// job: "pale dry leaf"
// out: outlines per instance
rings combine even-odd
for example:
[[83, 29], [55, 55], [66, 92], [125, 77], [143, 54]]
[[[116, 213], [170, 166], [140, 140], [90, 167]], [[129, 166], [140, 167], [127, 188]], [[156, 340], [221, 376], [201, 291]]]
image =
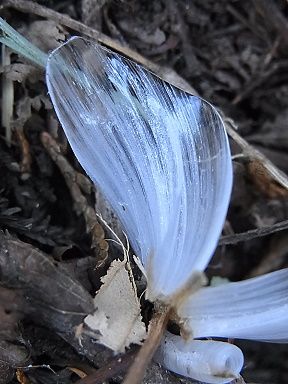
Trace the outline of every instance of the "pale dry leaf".
[[100, 334], [100, 330], [103, 331], [103, 329], [107, 329], [109, 326], [108, 322], [108, 318], [106, 314], [102, 311], [97, 308], [96, 309], [93, 315], [88, 315], [84, 320], [85, 324], [92, 330], [95, 331], [99, 331], [99, 335]]
[[146, 335], [146, 330], [145, 325], [142, 321], [141, 316], [139, 300], [134, 289], [133, 277], [126, 267], [127, 261], [114, 260], [111, 265], [107, 273], [101, 280], [103, 284], [94, 299], [94, 304], [96, 309], [94, 315], [88, 315], [84, 320], [85, 324], [95, 333], [99, 342], [116, 352], [122, 352], [131, 344], [141, 344]]

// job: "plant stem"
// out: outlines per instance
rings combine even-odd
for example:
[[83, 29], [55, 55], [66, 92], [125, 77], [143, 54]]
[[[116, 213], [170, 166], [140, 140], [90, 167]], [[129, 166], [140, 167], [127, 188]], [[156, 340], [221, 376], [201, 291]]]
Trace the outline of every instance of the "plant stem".
[[48, 55], [41, 51], [41, 50], [31, 43], [15, 30], [5, 21], [0, 17], [0, 30], [1, 28], [0, 37], [0, 42], [9, 47], [14, 51], [40, 66], [45, 68], [47, 63]]
[[148, 335], [143, 345], [135, 359], [126, 376], [122, 384], [140, 384], [145, 373], [145, 371], [159, 345], [169, 319], [171, 308], [167, 306], [164, 307], [162, 306], [155, 312], [152, 318], [150, 323]]
[[[2, 112], [1, 119], [2, 125], [5, 129], [6, 144], [10, 147], [11, 143], [12, 132], [11, 123], [13, 115], [14, 95], [14, 85], [12, 80], [8, 78], [4, 71], [4, 73], [2, 76], [2, 98], [1, 102]], [[2, 61], [1, 65], [3, 71], [4, 67], [11, 64], [10, 51], [2, 44]]]

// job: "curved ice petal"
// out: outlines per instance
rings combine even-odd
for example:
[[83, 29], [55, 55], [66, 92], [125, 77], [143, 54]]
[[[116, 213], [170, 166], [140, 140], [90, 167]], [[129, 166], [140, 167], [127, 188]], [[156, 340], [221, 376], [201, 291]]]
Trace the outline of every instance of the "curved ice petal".
[[170, 295], [185, 284], [194, 270], [202, 271], [206, 266], [213, 252], [223, 224], [229, 200], [232, 180], [231, 160], [228, 142], [222, 120], [212, 106], [198, 97], [189, 95], [164, 82], [140, 66], [90, 41], [79, 38], [73, 38], [49, 55], [46, 75], [49, 92], [57, 114], [75, 154], [86, 172], [101, 190], [117, 214], [136, 253], [142, 260], [150, 278], [148, 285], [153, 296]]
[[188, 299], [180, 308], [178, 313], [182, 318], [186, 319], [186, 325], [191, 330], [194, 337], [225, 337], [238, 338], [276, 342], [288, 342], [288, 269], [284, 269], [263, 276], [250, 279], [242, 282], [230, 283], [215, 287], [202, 288]]
[[238, 377], [243, 365], [244, 358], [240, 349], [234, 345], [225, 342], [206, 340], [208, 341], [200, 340], [185, 341], [179, 336], [173, 335], [167, 332], [161, 343], [153, 359], [169, 370], [184, 376], [207, 383], [228, 383]]

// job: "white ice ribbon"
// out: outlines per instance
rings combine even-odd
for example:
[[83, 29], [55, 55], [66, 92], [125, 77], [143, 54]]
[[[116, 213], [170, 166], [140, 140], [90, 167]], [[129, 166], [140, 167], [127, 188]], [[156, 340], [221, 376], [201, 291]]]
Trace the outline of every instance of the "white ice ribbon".
[[243, 355], [240, 349], [234, 345], [225, 342], [208, 340], [205, 341], [195, 340], [187, 342], [180, 337], [171, 334], [167, 332], [163, 339], [160, 347], [156, 353], [154, 360], [163, 365], [166, 369], [171, 370], [183, 376], [189, 377], [200, 381], [213, 384], [214, 383], [221, 384], [228, 383], [239, 377], [239, 373], [242, 368], [244, 360]]
[[263, 341], [280, 342], [288, 342], [288, 269], [284, 269], [263, 276], [239, 282], [226, 284], [216, 287], [207, 287], [201, 289], [189, 297], [178, 310], [178, 314], [185, 322], [185, 327], [192, 332], [194, 337], [217, 337], [238, 338]]
[[73, 38], [49, 55], [46, 77], [48, 88], [55, 109], [75, 154], [90, 177], [102, 191], [120, 219], [136, 253], [141, 259], [148, 273], [149, 299], [167, 298], [183, 288], [194, 272], [204, 270], [214, 250], [224, 222], [231, 192], [232, 176], [231, 158], [227, 137], [222, 120], [214, 108], [201, 98], [190, 95], [162, 81], [140, 66], [92, 42], [79, 38]]
[[[147, 271], [149, 299], [168, 302], [170, 298], [181, 292], [196, 273], [204, 271], [214, 251], [226, 215], [232, 183], [232, 170], [229, 146], [222, 120], [213, 107], [201, 98], [189, 95], [163, 82], [140, 66], [92, 42], [77, 38], [61, 46], [49, 56], [47, 68], [47, 84], [56, 111], [76, 156], [90, 177], [101, 190], [117, 214], [137, 254], [141, 259]], [[285, 279], [288, 272], [284, 270], [265, 277], [215, 288], [203, 288], [196, 292], [191, 292], [176, 310], [186, 328], [194, 337], [217, 336], [245, 337], [253, 339], [287, 341], [287, 286]], [[209, 341], [191, 341], [187, 343], [178, 336], [169, 335], [163, 341], [158, 352], [158, 360], [172, 371], [211, 383], [224, 383], [230, 381], [239, 374], [243, 363], [242, 353], [237, 347], [224, 343]]]

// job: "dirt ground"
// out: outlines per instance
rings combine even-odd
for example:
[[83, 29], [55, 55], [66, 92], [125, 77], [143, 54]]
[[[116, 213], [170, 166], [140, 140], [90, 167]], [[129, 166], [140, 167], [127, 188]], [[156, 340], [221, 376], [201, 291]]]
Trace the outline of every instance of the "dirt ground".
[[[283, 172], [288, 173], [288, 3], [283, 0], [151, 0], [44, 0], [36, 2], [17, 0], [1, 0], [1, 16], [46, 53], [72, 35], [86, 35], [125, 55], [133, 58], [161, 76], [169, 75], [173, 82], [184, 87], [190, 87], [221, 110], [228, 127], [232, 132], [230, 140], [233, 155], [234, 179], [233, 193], [222, 238], [207, 271], [208, 278], [217, 276], [236, 281], [288, 267], [288, 219], [288, 180]], [[25, 384], [82, 383], [119, 383], [136, 352], [134, 348], [119, 361], [109, 350], [94, 343], [88, 335], [83, 336], [83, 347], [75, 336], [75, 329], [93, 308], [92, 295], [100, 287], [100, 279], [106, 272], [110, 263], [120, 252], [116, 246], [105, 241], [105, 229], [97, 220], [94, 207], [100, 210], [101, 201], [71, 151], [56, 117], [47, 93], [43, 71], [21, 57], [6, 50], [2, 55], [2, 120], [0, 138], [0, 227], [2, 231], [0, 249], [0, 384], [17, 383]], [[288, 349], [286, 345], [241, 341], [235, 341], [245, 354], [245, 364], [242, 374], [246, 383], [283, 384], [288, 382]], [[193, 383], [166, 372], [154, 363], [144, 379], [144, 383]], [[143, 315], [148, 322], [151, 310], [148, 304], [143, 304]], [[136, 51], [144, 57], [137, 60]]]

